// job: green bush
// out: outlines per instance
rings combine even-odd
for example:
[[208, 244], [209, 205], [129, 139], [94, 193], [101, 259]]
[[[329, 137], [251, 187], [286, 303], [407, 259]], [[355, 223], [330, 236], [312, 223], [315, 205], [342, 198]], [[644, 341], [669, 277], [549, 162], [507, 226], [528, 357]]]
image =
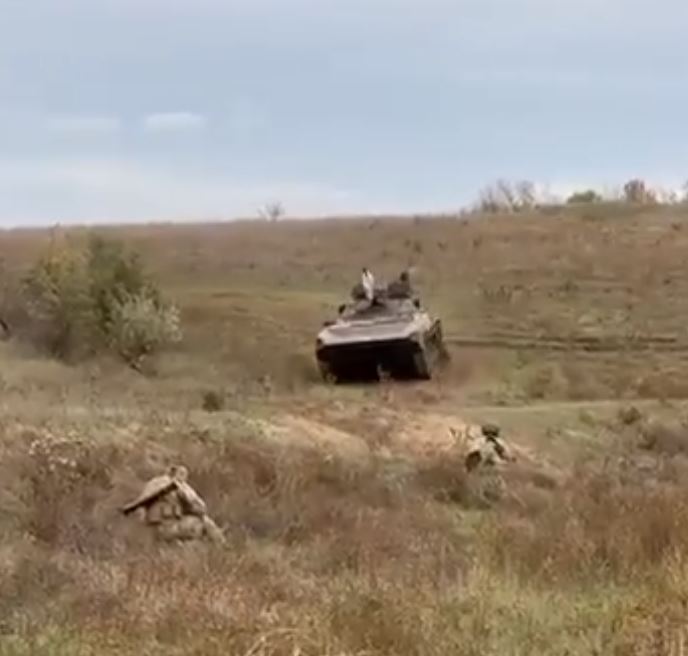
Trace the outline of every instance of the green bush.
[[84, 248], [74, 243], [53, 244], [28, 271], [21, 288], [21, 300], [27, 319], [25, 334], [37, 345], [57, 357], [65, 359], [111, 349], [130, 365], [138, 368], [142, 359], [167, 345], [179, 342], [182, 337], [179, 314], [175, 306], [164, 301], [158, 288], [147, 275], [137, 254], [128, 252], [121, 243], [93, 236]]
[[590, 189], [583, 191], [578, 191], [571, 194], [567, 200], [567, 204], [583, 204], [598, 203], [603, 201], [602, 196], [594, 190]]
[[108, 325], [108, 334], [111, 346], [131, 366], [138, 368], [144, 358], [166, 345], [177, 343], [182, 339], [179, 312], [175, 306], [160, 304], [156, 298], [149, 296], [149, 292], [145, 291], [137, 295], [128, 295], [114, 301], [107, 306], [110, 319]]
[[50, 250], [39, 258], [25, 277], [20, 291], [22, 304], [26, 313], [28, 328], [27, 336], [38, 345], [44, 348], [57, 357], [64, 358], [92, 346], [92, 337], [90, 333], [94, 322], [94, 316], [85, 269], [85, 260], [82, 253], [68, 246], [52, 246]]
[[13, 328], [20, 320], [21, 313], [17, 302], [18, 294], [17, 282], [16, 277], [13, 273], [6, 265], [4, 261], [0, 258], [0, 341], [10, 338], [12, 334]]
[[88, 268], [87, 275], [89, 282], [90, 293], [97, 319], [97, 328], [103, 336], [107, 336], [118, 309], [133, 297], [143, 296], [155, 298], [156, 302], [160, 302], [160, 295], [153, 285], [148, 281], [138, 255], [126, 252], [121, 243], [95, 236], [89, 241], [87, 264]]

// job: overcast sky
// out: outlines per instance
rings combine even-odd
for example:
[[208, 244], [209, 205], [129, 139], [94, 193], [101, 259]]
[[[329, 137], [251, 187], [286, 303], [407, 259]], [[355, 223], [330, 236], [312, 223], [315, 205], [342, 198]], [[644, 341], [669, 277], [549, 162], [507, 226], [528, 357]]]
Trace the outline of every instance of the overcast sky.
[[498, 177], [529, 178], [558, 189], [591, 183], [614, 184], [636, 174], [669, 186], [688, 178], [688, 4], [683, 0], [259, 0], [0, 0], [0, 224], [133, 220], [225, 218], [256, 214], [256, 208], [272, 200], [282, 201], [290, 214], [439, 210], [454, 209], [472, 200], [480, 187]]

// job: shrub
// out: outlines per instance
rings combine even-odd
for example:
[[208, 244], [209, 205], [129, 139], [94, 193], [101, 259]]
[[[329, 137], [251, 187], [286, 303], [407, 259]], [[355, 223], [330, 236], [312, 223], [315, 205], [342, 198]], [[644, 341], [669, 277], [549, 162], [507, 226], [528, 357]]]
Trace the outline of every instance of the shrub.
[[159, 294], [147, 279], [138, 255], [134, 253], [127, 253], [121, 243], [94, 236], [89, 243], [87, 264], [88, 268], [87, 275], [89, 282], [89, 289], [96, 315], [97, 327], [102, 335], [107, 335], [119, 309], [133, 297], [145, 294], [159, 302]]
[[60, 246], [53, 247], [38, 260], [24, 278], [20, 293], [28, 322], [28, 336], [36, 343], [58, 357], [64, 358], [83, 348], [88, 348], [92, 341], [92, 336], [89, 332], [93, 325], [94, 316], [86, 277], [84, 273], [85, 261], [82, 254], [72, 248]]
[[[116, 452], [108, 447], [98, 447], [88, 442], [55, 436], [49, 433], [33, 433], [28, 431], [23, 437], [30, 439], [28, 451], [25, 457], [18, 455], [14, 464], [25, 484], [22, 499], [29, 510], [25, 517], [25, 528], [32, 537], [51, 546], [78, 541], [84, 532], [88, 533], [88, 511], [95, 504], [95, 498], [111, 485], [111, 467], [116, 456]], [[78, 522], [69, 517], [69, 508], [80, 508], [82, 516]], [[95, 543], [95, 536], [90, 536]]]
[[531, 182], [526, 180], [513, 183], [503, 180], [499, 180], [493, 184], [485, 188], [480, 193], [476, 208], [480, 211], [486, 213], [511, 213], [524, 211], [532, 209], [536, 206], [537, 197], [535, 185]]
[[132, 366], [139, 367], [143, 358], [166, 345], [180, 341], [182, 336], [179, 313], [175, 306], [164, 302], [156, 286], [147, 276], [137, 255], [126, 251], [122, 244], [94, 236], [84, 250], [73, 243], [66, 243], [57, 247], [53, 244], [48, 252], [42, 255], [25, 276], [21, 290], [21, 303], [27, 315], [27, 329], [25, 333], [35, 344], [61, 359], [110, 348]]
[[603, 200], [602, 196], [594, 190], [590, 189], [583, 191], [578, 191], [571, 194], [567, 200], [567, 204], [586, 204], [602, 202]]
[[627, 203], [636, 204], [653, 204], [657, 202], [656, 193], [646, 185], [644, 181], [640, 179], [632, 179], [625, 184], [623, 190], [624, 199]]
[[218, 412], [224, 410], [225, 401], [224, 394], [217, 390], [209, 390], [204, 392], [202, 398], [202, 407], [205, 412]]
[[166, 345], [177, 343], [182, 339], [179, 313], [175, 305], [162, 305], [145, 292], [138, 295], [128, 295], [113, 301], [108, 306], [110, 319], [106, 329], [111, 345], [124, 361], [135, 368], [139, 368], [143, 359]]
[[6, 339], [11, 336], [13, 326], [16, 322], [17, 314], [17, 296], [16, 279], [8, 269], [2, 259], [0, 259], [0, 340]]

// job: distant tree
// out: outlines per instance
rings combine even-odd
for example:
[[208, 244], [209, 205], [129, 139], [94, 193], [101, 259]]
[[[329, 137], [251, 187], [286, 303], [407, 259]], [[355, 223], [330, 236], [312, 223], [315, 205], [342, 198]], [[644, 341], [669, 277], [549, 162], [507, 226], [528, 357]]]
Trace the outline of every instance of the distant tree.
[[676, 189], [666, 188], [656, 188], [654, 191], [656, 202], [661, 204], [668, 205], [673, 205], [682, 202], [682, 198], [679, 193]]
[[268, 203], [259, 210], [259, 214], [263, 219], [274, 222], [277, 221], [285, 215], [285, 207], [278, 201]]
[[656, 193], [646, 185], [645, 181], [641, 179], [631, 179], [625, 184], [623, 189], [625, 202], [636, 204], [653, 204], [657, 202]]
[[536, 205], [536, 191], [535, 186], [532, 182], [524, 180], [513, 183], [501, 179], [481, 190], [477, 204], [477, 209], [482, 212], [489, 213], [498, 213], [502, 212], [513, 213], [531, 209]]
[[681, 188], [681, 194], [682, 194], [679, 199], [679, 202], [684, 203], [688, 203], [688, 181], [685, 181]]
[[567, 202], [569, 204], [587, 204], [601, 202], [603, 201], [603, 197], [596, 191], [592, 189], [574, 192], [568, 197]]
[[166, 346], [182, 341], [180, 314], [176, 305], [163, 299], [159, 286], [146, 274], [139, 256], [125, 249], [123, 244], [98, 237], [91, 238], [85, 247], [73, 240], [63, 240], [56, 234], [47, 249], [23, 276], [17, 301], [25, 312], [25, 336], [37, 346], [62, 359], [91, 354], [108, 349], [116, 353], [132, 367], [139, 368], [143, 359]]
[[516, 194], [518, 209], [530, 209], [534, 207], [536, 203], [536, 190], [535, 185], [532, 181], [520, 181], [515, 184]]
[[500, 180], [491, 185], [484, 188], [480, 191], [476, 209], [486, 213], [495, 213], [511, 211], [513, 204], [513, 197], [511, 191], [506, 182]]

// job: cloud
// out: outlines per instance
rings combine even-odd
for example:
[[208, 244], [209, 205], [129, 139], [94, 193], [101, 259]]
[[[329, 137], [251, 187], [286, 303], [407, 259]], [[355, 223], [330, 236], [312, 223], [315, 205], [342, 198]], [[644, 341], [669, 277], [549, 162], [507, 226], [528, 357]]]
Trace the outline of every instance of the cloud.
[[156, 113], [146, 116], [143, 120], [144, 129], [149, 132], [172, 132], [203, 129], [207, 123], [207, 118], [200, 114], [188, 112], [168, 112], [164, 113]]
[[121, 126], [121, 122], [118, 117], [97, 115], [58, 115], [49, 117], [45, 120], [45, 124], [48, 130], [59, 133], [78, 134], [111, 134], [117, 132]]

